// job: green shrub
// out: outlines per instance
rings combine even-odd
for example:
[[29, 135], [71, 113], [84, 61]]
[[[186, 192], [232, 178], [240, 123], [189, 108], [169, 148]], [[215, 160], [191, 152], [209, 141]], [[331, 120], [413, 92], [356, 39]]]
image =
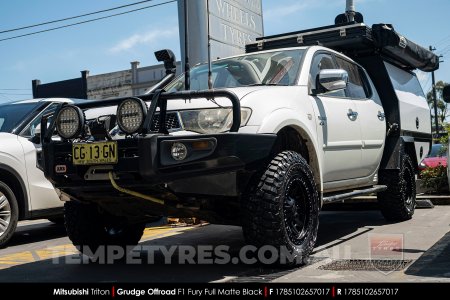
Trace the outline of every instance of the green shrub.
[[448, 184], [447, 167], [440, 165], [435, 167], [428, 167], [421, 172], [422, 183], [422, 187], [429, 189], [433, 192], [439, 192], [444, 191]]

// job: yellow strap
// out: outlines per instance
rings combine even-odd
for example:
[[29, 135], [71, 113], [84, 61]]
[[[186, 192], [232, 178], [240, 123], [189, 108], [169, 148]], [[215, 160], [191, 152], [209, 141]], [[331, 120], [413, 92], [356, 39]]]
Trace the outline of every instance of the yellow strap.
[[113, 174], [112, 172], [109, 172], [109, 178], [113, 187], [117, 190], [123, 193], [128, 194], [132, 196], [140, 198], [154, 202], [158, 204], [164, 205], [164, 201], [153, 197], [142, 194], [138, 192], [132, 191], [118, 186], [114, 179]]

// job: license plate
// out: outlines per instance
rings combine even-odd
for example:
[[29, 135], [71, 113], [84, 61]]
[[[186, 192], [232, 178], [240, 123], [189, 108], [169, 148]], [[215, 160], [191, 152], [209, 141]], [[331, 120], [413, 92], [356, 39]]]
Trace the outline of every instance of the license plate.
[[116, 164], [118, 160], [117, 142], [100, 142], [98, 143], [78, 143], [72, 145], [72, 149], [73, 165], [85, 165], [108, 164]]

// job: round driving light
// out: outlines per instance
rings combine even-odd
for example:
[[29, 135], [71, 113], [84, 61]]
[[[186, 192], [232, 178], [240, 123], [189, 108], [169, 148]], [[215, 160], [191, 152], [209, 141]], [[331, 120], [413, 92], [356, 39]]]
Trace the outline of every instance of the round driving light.
[[60, 136], [65, 139], [72, 139], [78, 137], [80, 134], [84, 125], [84, 116], [83, 111], [78, 107], [69, 105], [62, 108], [59, 112], [56, 119], [57, 131]]
[[173, 144], [171, 150], [171, 154], [174, 160], [180, 161], [186, 159], [188, 152], [187, 147], [182, 143], [177, 142]]
[[146, 117], [147, 112], [147, 108], [145, 102], [138, 98], [130, 98], [121, 102], [117, 110], [117, 122], [120, 129], [124, 132], [128, 134], [133, 134], [137, 132], [141, 129]]

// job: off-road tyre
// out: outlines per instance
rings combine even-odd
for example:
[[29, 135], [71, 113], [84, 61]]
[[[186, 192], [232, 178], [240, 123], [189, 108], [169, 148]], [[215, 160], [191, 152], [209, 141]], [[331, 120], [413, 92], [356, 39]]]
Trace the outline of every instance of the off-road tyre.
[[[306, 160], [298, 153], [291, 151], [285, 151], [280, 153], [271, 161], [260, 179], [250, 183], [247, 195], [242, 198], [242, 219], [243, 231], [247, 244], [259, 247], [267, 245], [273, 246], [281, 252], [280, 260], [274, 263], [287, 265], [300, 264], [305, 264], [316, 242], [319, 222], [319, 196], [313, 174]], [[283, 261], [283, 255], [290, 258]], [[288, 252], [283, 254], [284, 250]]]
[[379, 173], [379, 183], [388, 187], [386, 191], [378, 193], [378, 200], [381, 212], [386, 220], [393, 222], [399, 222], [411, 219], [414, 213], [416, 198], [416, 185], [414, 168], [411, 158], [406, 154], [402, 154], [399, 170], [384, 170]]
[[[145, 228], [145, 224], [130, 224], [123, 219], [106, 213], [107, 212], [100, 212], [97, 205], [83, 203], [76, 201], [70, 201], [65, 203], [64, 208], [65, 225], [68, 236], [72, 242], [81, 253], [91, 257], [95, 254], [98, 248], [102, 246], [118, 246], [123, 248], [125, 255], [127, 249], [138, 244]], [[108, 251], [103, 252], [108, 254]]]

